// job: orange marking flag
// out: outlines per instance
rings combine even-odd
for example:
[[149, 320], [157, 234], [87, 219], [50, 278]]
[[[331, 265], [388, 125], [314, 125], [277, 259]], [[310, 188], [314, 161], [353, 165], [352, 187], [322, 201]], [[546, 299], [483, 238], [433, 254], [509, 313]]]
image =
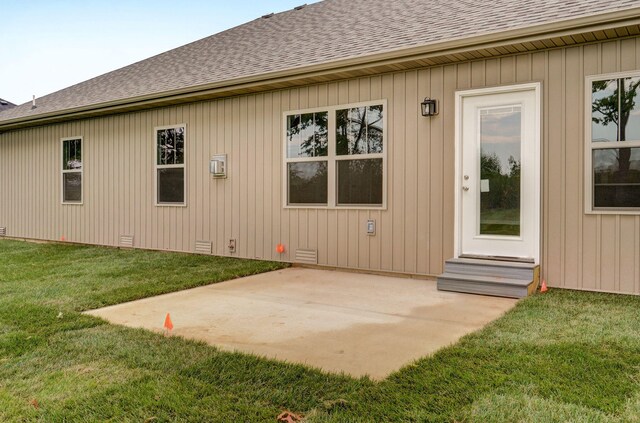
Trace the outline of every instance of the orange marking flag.
[[543, 280], [542, 283], [540, 290], [541, 293], [544, 293], [548, 291], [548, 288], [545, 280]]
[[170, 331], [174, 327], [169, 313], [167, 313], [164, 323], [164, 328]]

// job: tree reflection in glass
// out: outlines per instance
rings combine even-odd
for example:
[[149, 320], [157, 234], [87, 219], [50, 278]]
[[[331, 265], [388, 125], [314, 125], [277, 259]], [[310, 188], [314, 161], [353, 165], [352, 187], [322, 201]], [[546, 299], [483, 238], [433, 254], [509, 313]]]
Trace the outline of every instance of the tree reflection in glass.
[[318, 112], [314, 113], [299, 114], [287, 116], [287, 157], [291, 158], [310, 157], [320, 157], [327, 156], [328, 152], [328, 112]]
[[336, 143], [337, 155], [375, 154], [383, 152], [383, 105], [370, 106], [338, 110], [336, 111]]
[[[611, 142], [640, 141], [640, 108], [637, 101], [640, 87], [640, 77], [632, 77], [597, 81], [592, 82], [592, 143]], [[629, 147], [594, 149], [593, 154], [594, 188], [594, 207], [640, 207], [640, 162], [638, 158], [638, 149]]]
[[520, 236], [520, 208], [521, 186], [520, 182], [521, 166], [521, 107], [516, 106], [493, 109], [480, 110], [480, 140], [481, 144], [480, 167], [480, 221], [479, 234], [484, 235]]

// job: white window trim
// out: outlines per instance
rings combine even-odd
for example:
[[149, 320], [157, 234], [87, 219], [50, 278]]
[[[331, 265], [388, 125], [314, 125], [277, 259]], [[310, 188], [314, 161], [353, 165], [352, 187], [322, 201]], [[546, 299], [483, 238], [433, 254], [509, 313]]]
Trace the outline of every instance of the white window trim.
[[[84, 140], [82, 136], [77, 136], [73, 137], [67, 137], [61, 138], [60, 143], [60, 159], [59, 166], [61, 166], [61, 172], [60, 181], [61, 193], [60, 191], [61, 199], [61, 204], [66, 205], [76, 205], [80, 206], [84, 204], [84, 189], [85, 181], [84, 177], [85, 157], [85, 145]], [[82, 158], [82, 166], [80, 170], [74, 169], [64, 169], [64, 165], [61, 164], [64, 163], [64, 143], [67, 141], [71, 141], [73, 140], [80, 140], [81, 144]], [[64, 196], [64, 173], [80, 173], [81, 177], [81, 201], [77, 202], [65, 201]]]
[[[156, 207], [187, 207], [187, 145], [188, 141], [187, 136], [187, 124], [185, 123], [161, 126], [154, 127], [153, 136], [153, 147], [154, 191], [154, 203]], [[160, 165], [157, 164], [157, 132], [161, 130], [181, 128], [180, 127], [184, 128], [184, 164]], [[180, 203], [163, 203], [158, 201], [158, 169], [165, 169], [168, 168], [184, 168], [184, 201]]]
[[[388, 114], [387, 99], [378, 100], [303, 109], [285, 111], [282, 118], [283, 148], [283, 176], [282, 180], [283, 192], [283, 209], [334, 209], [357, 210], [387, 210], [387, 204], [388, 158], [389, 143], [387, 118]], [[337, 146], [336, 137], [336, 111], [351, 108], [363, 107], [383, 105], [383, 153], [337, 156], [336, 151]], [[336, 162], [341, 160], [360, 159], [383, 158], [382, 205], [337, 205], [337, 170]], [[328, 156], [312, 157], [287, 158], [287, 116], [298, 114], [317, 113], [319, 112], [328, 112]], [[302, 205], [288, 203], [288, 163], [311, 162], [319, 161], [327, 161], [328, 182], [327, 191], [327, 205], [321, 204]]]
[[584, 174], [585, 214], [620, 215], [640, 215], [640, 208], [593, 208], [593, 188], [592, 151], [596, 149], [627, 148], [640, 147], [640, 141], [621, 141], [592, 143], [592, 83], [595, 81], [632, 77], [640, 77], [640, 70], [630, 71], [592, 75], [585, 77], [585, 95], [584, 99], [585, 107], [585, 137], [584, 144], [585, 148], [584, 155], [585, 163]]

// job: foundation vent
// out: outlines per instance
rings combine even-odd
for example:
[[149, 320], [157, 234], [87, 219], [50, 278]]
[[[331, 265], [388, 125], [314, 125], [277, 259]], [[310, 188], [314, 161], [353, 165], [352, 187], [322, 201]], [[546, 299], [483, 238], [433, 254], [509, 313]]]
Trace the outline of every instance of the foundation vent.
[[317, 259], [317, 250], [303, 249], [297, 249], [295, 253], [295, 261], [300, 263], [313, 264], [317, 264], [318, 260]]
[[0, 227], [0, 236], [6, 236], [6, 227]]
[[195, 246], [195, 252], [201, 254], [209, 254], [209, 256], [212, 252], [212, 243], [209, 241], [196, 241]]
[[133, 248], [134, 244], [134, 237], [130, 235], [121, 235], [119, 245], [122, 247], [129, 248]]

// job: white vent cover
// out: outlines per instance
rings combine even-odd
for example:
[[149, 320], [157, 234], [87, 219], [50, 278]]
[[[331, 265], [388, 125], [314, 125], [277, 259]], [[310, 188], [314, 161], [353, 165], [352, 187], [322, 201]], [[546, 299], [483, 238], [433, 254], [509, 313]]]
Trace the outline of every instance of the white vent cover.
[[297, 249], [295, 253], [295, 261], [297, 262], [311, 264], [317, 264], [317, 250], [303, 249]]
[[0, 236], [6, 236], [6, 227], [0, 227]]
[[120, 238], [120, 246], [129, 248], [133, 248], [134, 244], [134, 237], [131, 235], [121, 235]]
[[208, 241], [196, 241], [195, 246], [195, 252], [201, 254], [211, 254], [212, 252], [212, 242]]

